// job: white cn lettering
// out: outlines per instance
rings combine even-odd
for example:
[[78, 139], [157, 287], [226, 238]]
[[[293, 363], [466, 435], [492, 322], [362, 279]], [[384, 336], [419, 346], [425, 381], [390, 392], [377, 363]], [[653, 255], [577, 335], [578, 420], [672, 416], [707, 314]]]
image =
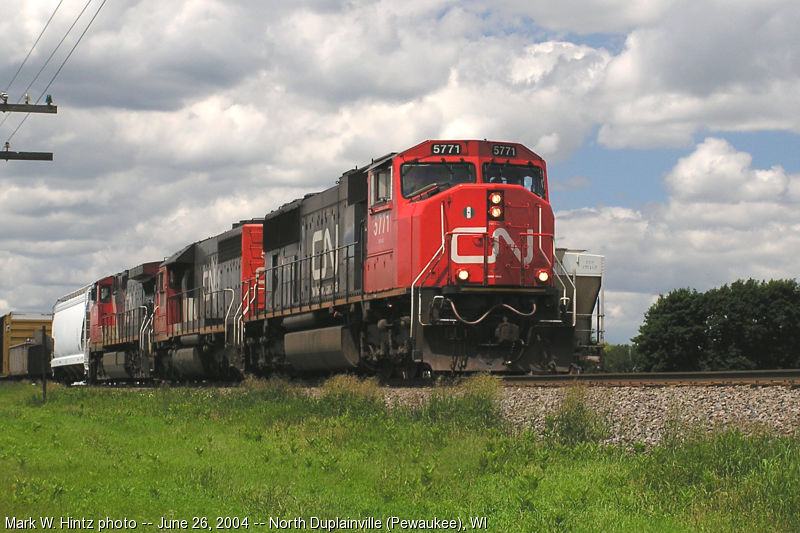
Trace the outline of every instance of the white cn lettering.
[[[335, 264], [336, 256], [329, 228], [323, 230], [316, 230], [312, 236], [311, 262], [312, 278], [316, 281], [326, 278], [328, 274], [328, 265], [329, 261], [333, 271]], [[336, 224], [335, 231], [338, 240], [338, 224]], [[322, 245], [318, 248], [318, 243]]]
[[[526, 255], [523, 262], [521, 250], [505, 228], [499, 227], [495, 228], [491, 236], [492, 250], [490, 255], [485, 258], [487, 264], [492, 264], [496, 262], [500, 248], [500, 241], [502, 240], [514, 254], [519, 262], [520, 261], [525, 265], [531, 264], [533, 260], [533, 235], [527, 235]], [[462, 255], [459, 251], [459, 238], [468, 236], [472, 238], [484, 236], [487, 232], [487, 227], [461, 227], [453, 229], [453, 234], [451, 248], [451, 261], [462, 264], [480, 264], [484, 263], [484, 255]]]

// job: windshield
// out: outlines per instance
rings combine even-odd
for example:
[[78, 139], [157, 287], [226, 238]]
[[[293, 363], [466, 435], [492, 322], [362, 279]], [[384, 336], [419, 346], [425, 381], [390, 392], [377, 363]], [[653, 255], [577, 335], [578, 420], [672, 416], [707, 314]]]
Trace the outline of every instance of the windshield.
[[456, 162], [454, 163], [406, 163], [401, 166], [402, 194], [407, 199], [429, 191], [433, 194], [438, 191], [443, 190], [460, 183], [476, 183], [476, 172], [473, 163]]
[[544, 198], [545, 192], [543, 171], [541, 167], [530, 165], [517, 165], [494, 163], [485, 163], [483, 167], [483, 180], [487, 183], [498, 183], [520, 185], [537, 195]]

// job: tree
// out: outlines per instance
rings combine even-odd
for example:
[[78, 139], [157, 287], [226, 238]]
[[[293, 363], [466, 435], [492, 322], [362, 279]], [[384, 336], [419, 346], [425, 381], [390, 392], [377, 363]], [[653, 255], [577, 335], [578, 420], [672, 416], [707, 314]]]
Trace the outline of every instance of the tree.
[[709, 350], [705, 367], [717, 369], [758, 369], [796, 367], [800, 361], [797, 347], [800, 340], [800, 288], [795, 280], [772, 280], [767, 282], [751, 280], [739, 281], [710, 291], [706, 294], [711, 312], [708, 320]]
[[643, 356], [642, 368], [646, 371], [665, 371], [698, 370], [700, 360], [706, 349], [706, 337], [705, 324], [708, 314], [702, 294], [693, 289], [683, 288], [672, 291], [665, 296], [661, 295], [646, 313], [644, 322], [639, 329], [639, 335], [632, 339], [638, 352]]
[[601, 371], [611, 373], [622, 373], [637, 372], [642, 369], [642, 359], [633, 345], [627, 344], [620, 345], [610, 344], [604, 345], [601, 363]]
[[796, 280], [772, 280], [767, 282], [750, 279], [746, 281], [741, 280], [703, 293], [688, 289], [678, 289], [660, 298], [649, 310], [634, 342], [643, 359], [642, 368], [653, 371], [793, 368], [800, 367], [800, 289]]

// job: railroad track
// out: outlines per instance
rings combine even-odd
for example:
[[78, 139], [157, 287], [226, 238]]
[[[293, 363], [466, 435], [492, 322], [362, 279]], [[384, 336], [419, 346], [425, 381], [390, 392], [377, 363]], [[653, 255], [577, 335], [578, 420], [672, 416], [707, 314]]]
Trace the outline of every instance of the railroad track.
[[579, 383], [590, 386], [629, 387], [697, 386], [733, 386], [738, 385], [761, 386], [781, 386], [800, 387], [800, 369], [778, 370], [730, 371], [684, 372], [606, 374], [549, 375], [503, 376], [503, 386], [514, 387], [534, 386], [561, 387]]
[[[612, 373], [512, 375], [501, 376], [502, 385], [506, 387], [564, 387], [579, 383], [589, 386], [620, 387], [708, 386], [775, 386], [800, 387], [800, 369], [784, 369], [778, 370], [728, 371], [642, 373]], [[435, 382], [429, 378], [402, 379], [391, 379], [381, 382], [389, 387], [402, 388], [429, 387]], [[161, 381], [147, 381], [143, 382], [102, 383], [97, 386], [135, 389], [142, 388], [153, 388], [161, 385]], [[175, 383], [173, 385], [189, 387], [238, 387], [240, 382], [210, 382], [202, 381]], [[323, 379], [317, 377], [298, 381], [310, 386], [320, 386]], [[450, 376], [444, 379], [457, 383], [462, 378]], [[0, 379], [0, 382], [12, 380]]]

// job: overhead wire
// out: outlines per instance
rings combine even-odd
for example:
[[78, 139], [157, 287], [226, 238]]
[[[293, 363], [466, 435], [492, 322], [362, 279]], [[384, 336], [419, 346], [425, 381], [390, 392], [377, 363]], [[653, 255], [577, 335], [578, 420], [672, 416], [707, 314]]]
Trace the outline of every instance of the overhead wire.
[[[105, 4], [107, 0], [103, 0], [97, 9], [87, 25], [51, 79], [38, 98], [36, 99], [35, 104], [39, 103], [55, 80], [93, 23]], [[14, 136], [30, 115], [28, 112], [5, 142], [9, 143]], [[92, 0], [89, 0], [70, 28], [67, 32], [64, 37], [69, 33], [78, 21]], [[64, 39], [57, 45], [60, 46]], [[47, 59], [49, 63], [50, 58]]]
[[[88, 0], [78, 15], [63, 36], [55, 48], [50, 54], [40, 69], [25, 89], [24, 94], [28, 93], [30, 89], [48, 65], [54, 56], [85, 12], [92, 0]], [[6, 115], [0, 123], [1, 128], [10, 115]], [[20, 96], [17, 103], [21, 102], [24, 96]]]
[[11, 87], [30, 57], [31, 54], [47, 29], [50, 23], [53, 19], [58, 10], [63, 2], [63, 0], [60, 0], [59, 2], [35, 41], [9, 83], [5, 92], [7, 93]]

